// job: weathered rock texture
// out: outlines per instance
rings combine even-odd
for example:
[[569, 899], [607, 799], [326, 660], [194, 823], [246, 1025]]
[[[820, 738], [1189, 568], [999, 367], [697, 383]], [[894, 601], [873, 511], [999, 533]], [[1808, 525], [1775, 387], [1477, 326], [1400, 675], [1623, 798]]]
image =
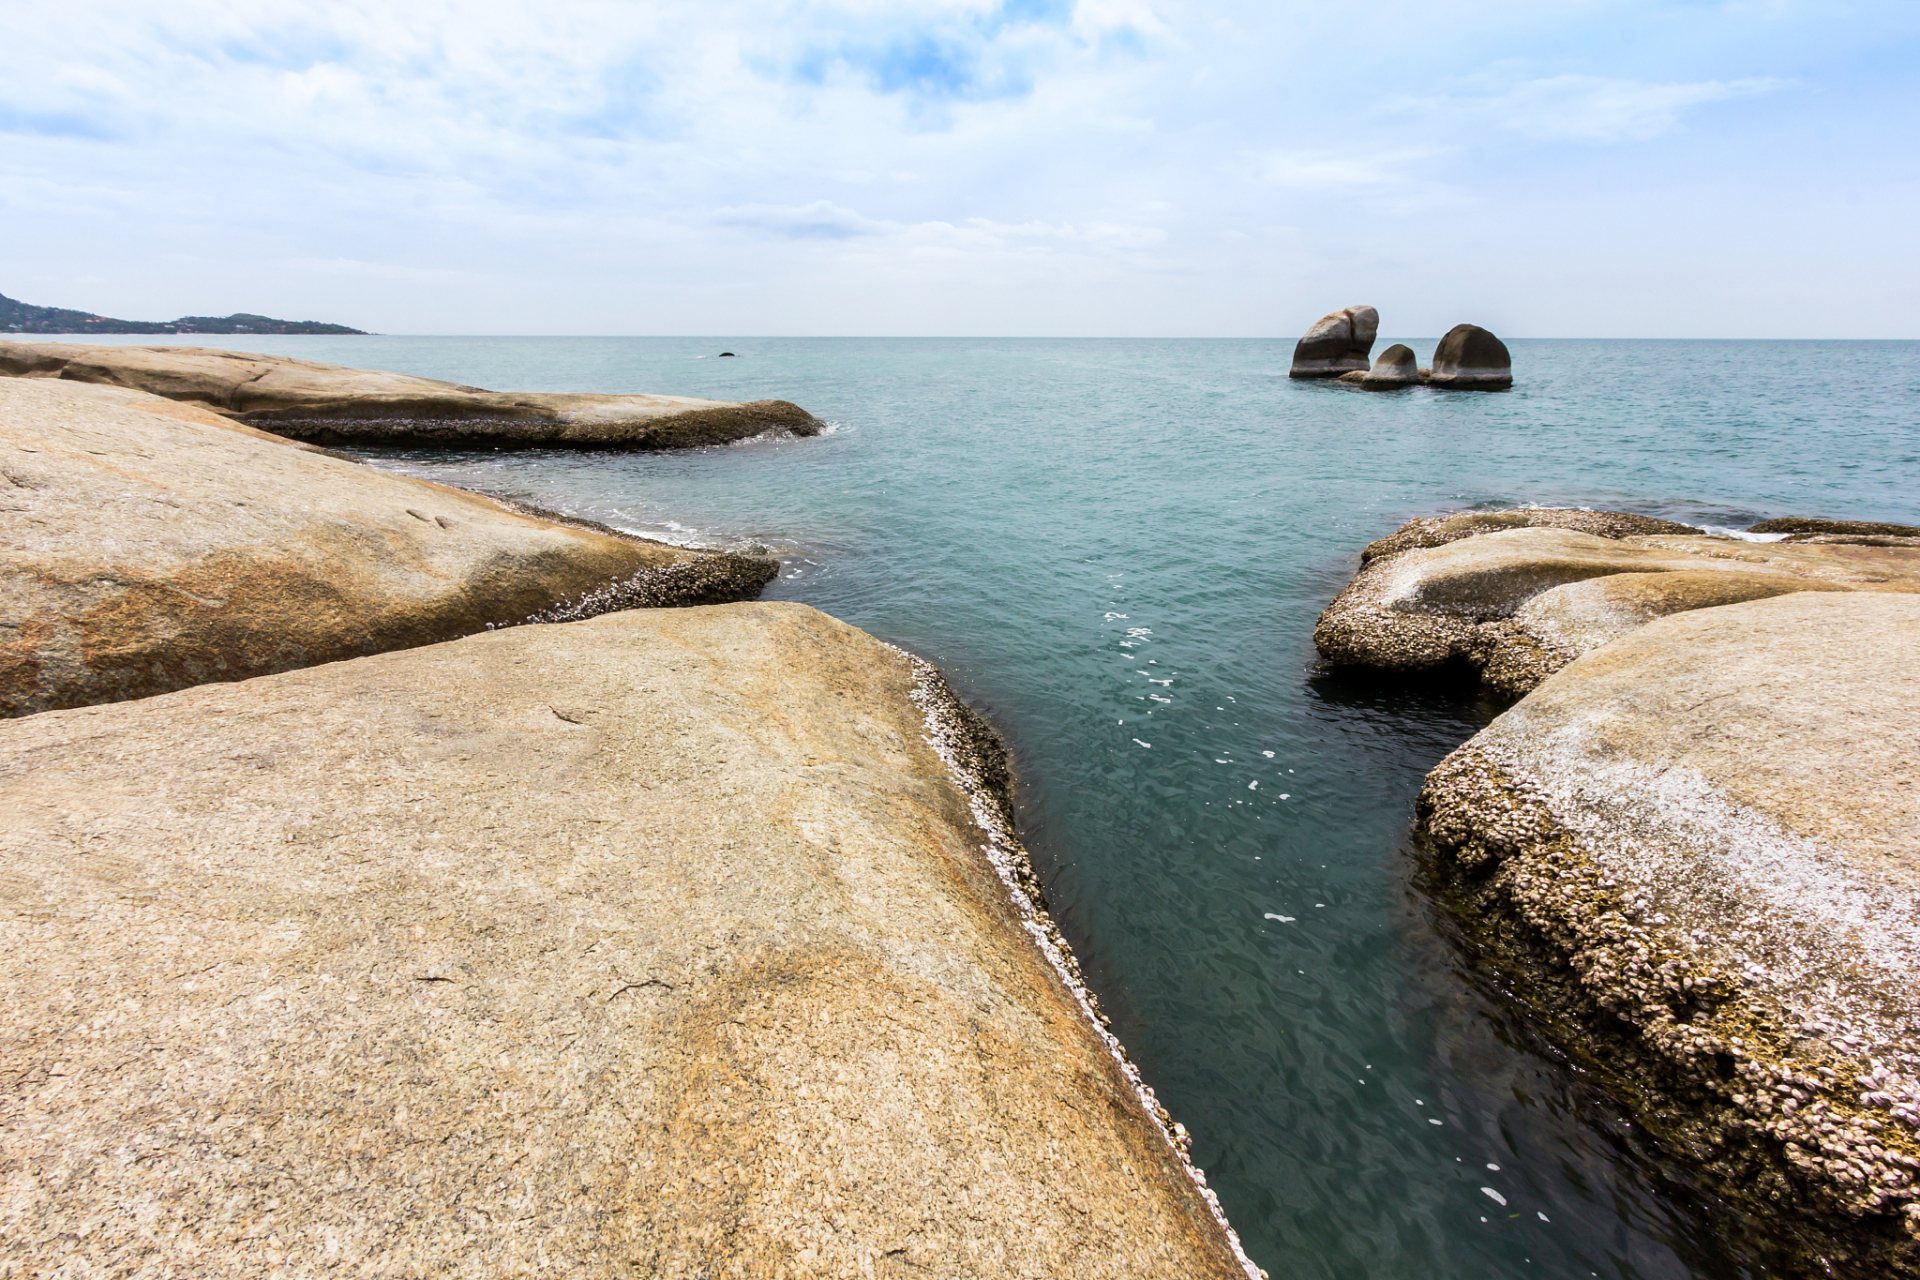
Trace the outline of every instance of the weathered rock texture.
[[1010, 835], [998, 748], [923, 664], [805, 606], [762, 604], [616, 614], [0, 724], [0, 1071], [0, 1274], [134, 1275], [1195, 1277], [1249, 1274], [1211, 1203], [1073, 986]]
[[1451, 756], [1429, 776], [1418, 809], [1456, 903], [1500, 952], [1533, 973], [1532, 998], [1547, 1001], [1549, 1018], [1619, 1079], [1641, 1122], [1709, 1175], [1719, 1192], [1763, 1216], [1815, 1224], [1803, 1244], [1809, 1273], [1863, 1275], [1919, 1272], [1920, 1062], [1920, 725], [1920, 596], [1804, 592], [1660, 618], [1565, 667]]
[[1298, 379], [1332, 378], [1351, 371], [1366, 371], [1369, 367], [1369, 354], [1378, 331], [1379, 316], [1374, 307], [1361, 305], [1347, 308], [1324, 317], [1313, 325], [1297, 344], [1289, 376]]
[[549, 610], [556, 618], [643, 604], [704, 603], [751, 598], [778, 569], [773, 561], [700, 553], [537, 518], [478, 495], [389, 474], [277, 438], [199, 407], [126, 389], [38, 379], [0, 378], [0, 533], [7, 549], [0, 575], [0, 715], [151, 695], [207, 681], [236, 679], [451, 638]]
[[1762, 543], [1670, 532], [1687, 527], [1621, 513], [1548, 511], [1477, 513], [1412, 523], [1363, 551], [1361, 571], [1321, 616], [1313, 638], [1321, 654], [1334, 662], [1396, 672], [1429, 671], [1460, 662], [1476, 670], [1494, 692], [1517, 698], [1568, 662], [1664, 615], [1801, 591], [1920, 592], [1920, 546]]
[[775, 430], [816, 435], [823, 424], [786, 401], [724, 402], [673, 396], [498, 392], [388, 372], [340, 367], [283, 357], [194, 347], [127, 347], [0, 340], [0, 374], [122, 386], [204, 406], [220, 414], [270, 426], [278, 434], [325, 443], [486, 445], [504, 447], [558, 447], [644, 450], [724, 443]]
[[1441, 389], [1502, 390], [1511, 387], [1513, 381], [1510, 355], [1504, 343], [1489, 331], [1474, 325], [1464, 324], [1456, 326], [1442, 338], [1435, 352], [1427, 384]]
[[1799, 536], [1854, 536], [1920, 538], [1920, 527], [1881, 522], [1845, 521], [1803, 517], [1784, 517], [1762, 521], [1750, 527], [1746, 532], [1768, 534], [1783, 534]]
[[1384, 351], [1369, 370], [1339, 374], [1339, 381], [1376, 389], [1390, 389], [1421, 384], [1422, 378], [1413, 350], [1402, 344], [1395, 344]]

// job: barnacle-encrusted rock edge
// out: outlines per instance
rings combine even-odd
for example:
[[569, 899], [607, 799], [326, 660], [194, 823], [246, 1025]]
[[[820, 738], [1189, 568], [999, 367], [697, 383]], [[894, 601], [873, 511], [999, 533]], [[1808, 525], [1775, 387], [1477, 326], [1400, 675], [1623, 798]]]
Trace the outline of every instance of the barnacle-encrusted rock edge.
[[1632, 1085], [1629, 1095], [1642, 1121], [1715, 1182], [1715, 1190], [1756, 1212], [1809, 1224], [1805, 1254], [1851, 1275], [1920, 1273], [1920, 1194], [1920, 1000], [1911, 976], [1920, 969], [1920, 670], [1920, 596], [1861, 592], [1802, 592], [1661, 617], [1562, 668], [1432, 771], [1419, 800], [1420, 822], [1459, 910], [1567, 980], [1550, 1024], [1583, 1026]]
[[1415, 521], [1363, 550], [1361, 570], [1319, 618], [1313, 638], [1320, 654], [1336, 663], [1398, 673], [1432, 671], [1454, 664], [1472, 669], [1492, 692], [1517, 698], [1573, 659], [1663, 616], [1798, 591], [1920, 592], [1920, 544], [1882, 536], [1816, 535], [1804, 541], [1765, 543], [1704, 535], [1686, 525], [1624, 513], [1546, 509], [1458, 515]]
[[402, 477], [284, 440], [193, 405], [125, 388], [41, 379], [0, 378], [0, 531], [7, 547], [0, 571], [0, 716], [151, 695], [209, 681], [232, 680], [451, 638], [540, 615], [569, 619], [639, 605], [714, 603], [753, 597], [778, 569], [772, 560], [688, 550], [543, 517], [458, 489]]

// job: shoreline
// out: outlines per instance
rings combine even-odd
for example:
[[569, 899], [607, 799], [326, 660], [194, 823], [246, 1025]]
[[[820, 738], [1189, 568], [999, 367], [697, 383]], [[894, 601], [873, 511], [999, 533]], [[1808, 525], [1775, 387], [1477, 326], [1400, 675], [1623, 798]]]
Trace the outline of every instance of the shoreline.
[[890, 645], [910, 660], [918, 687], [913, 698], [924, 710], [931, 745], [969, 801], [975, 821], [989, 841], [982, 850], [1003, 883], [1027, 933], [1070, 994], [1212, 1214], [1249, 1280], [1268, 1280], [1268, 1273], [1251, 1261], [1202, 1169], [1191, 1160], [1191, 1139], [1144, 1080], [1084, 977], [1077, 959], [1046, 905], [1044, 893], [1025, 848], [1014, 829], [1009, 752], [982, 715], [960, 700], [938, 668], [899, 646]]
[[[1913, 816], [1900, 797], [1915, 692], [1898, 657], [1919, 620], [1920, 528], [1787, 518], [1755, 527], [1795, 526], [1767, 544], [1650, 529], [1644, 516], [1537, 509], [1417, 520], [1366, 547], [1357, 573], [1322, 614], [1315, 643], [1335, 666], [1449, 683], [1474, 666], [1482, 689], [1513, 701], [1430, 771], [1417, 798], [1413, 843], [1425, 889], [1510, 987], [1534, 1027], [1576, 1059], [1601, 1064], [1608, 1092], [1704, 1189], [1737, 1207], [1790, 1269], [1851, 1276], [1920, 1275], [1920, 1096], [1915, 1009], [1900, 992], [1920, 938], [1911, 925], [1917, 887], [1900, 858]], [[1538, 647], [1532, 668], [1518, 676], [1487, 657], [1516, 638]]]
[[[1045, 1274], [1237, 1275], [1260, 1280], [1184, 1134], [1113, 1035], [1042, 895], [1015, 828], [1005, 744], [926, 660], [798, 604], [701, 604], [756, 595], [779, 562], [723, 552], [696, 553], [533, 506], [361, 465], [150, 396], [41, 379], [0, 379], [37, 471], [20, 482], [41, 524], [60, 502], [100, 524], [112, 501], [138, 509], [111, 522], [115, 541], [66, 539], [52, 546], [94, 562], [88, 582], [167, 572], [148, 540], [163, 528], [190, 569], [203, 544], [242, 578], [312, 535], [312, 521], [346, 519], [346, 539], [324, 531], [316, 544], [339, 566], [322, 575], [338, 591], [389, 603], [393, 588], [351, 578], [378, 546], [471, 556], [477, 537], [496, 527], [541, 543], [518, 560], [496, 556], [484, 576], [514, 588], [553, 590], [554, 571], [582, 545], [608, 566], [671, 553], [459, 636], [403, 639], [365, 655], [304, 652], [253, 672], [228, 648], [218, 669], [186, 670], [171, 685], [75, 695], [59, 706], [28, 707], [0, 727], [36, 763], [9, 785], [31, 785], [38, 769], [77, 788], [70, 811], [31, 808], [45, 839], [17, 830], [0, 846], [39, 906], [26, 915], [0, 916], [14, 1014], [0, 1050], [27, 1092], [19, 1159], [34, 1182], [18, 1235], [0, 1255], [42, 1260], [71, 1234], [71, 1215], [99, 1214], [87, 1251], [103, 1261], [124, 1257], [136, 1238], [149, 1259], [188, 1250], [213, 1274], [239, 1274], [255, 1245], [215, 1243], [192, 1206], [212, 1196], [254, 1197], [240, 1190], [230, 1161], [207, 1160], [223, 1140], [196, 1134], [197, 1118], [231, 1108], [221, 1074], [266, 1051], [250, 1037], [267, 1027], [274, 1048], [249, 1079], [243, 1111], [291, 1107], [314, 1132], [301, 1142], [317, 1168], [336, 1162], [336, 1149], [379, 1154], [400, 1121], [374, 1123], [352, 1109], [367, 1090], [411, 1098], [413, 1080], [381, 1082], [393, 1057], [357, 1058], [341, 1080], [353, 1087], [322, 1107], [296, 1103], [302, 1063], [364, 1053], [360, 1045], [403, 1035], [423, 1062], [457, 1051], [461, 1023], [421, 1023], [408, 1012], [423, 999], [457, 998], [443, 1013], [522, 991], [510, 1008], [477, 1027], [515, 1024], [565, 993], [516, 976], [523, 934], [608, 900], [570, 902], [579, 843], [556, 844], [526, 819], [489, 821], [498, 807], [540, 802], [607, 823], [612, 804], [641, 806], [642, 821], [586, 829], [650, 853], [653, 824], [685, 825], [686, 851], [701, 868], [679, 913], [658, 914], [642, 892], [628, 928], [682, 937], [695, 954], [747, 933], [762, 939], [740, 962], [779, 970], [764, 988], [709, 958], [685, 973], [616, 970], [612, 996], [644, 989], [708, 1021], [733, 1056], [714, 1069], [700, 1054], [658, 1069], [697, 1095], [720, 1146], [680, 1149], [679, 1129], [638, 1134], [623, 1159], [664, 1160], [656, 1172], [679, 1188], [635, 1215], [679, 1256], [710, 1264], [716, 1258], [793, 1256], [789, 1236], [758, 1225], [725, 1246], [697, 1243], [681, 1223], [717, 1211], [703, 1187], [787, 1160], [809, 1183], [851, 1174], [882, 1187], [936, 1128], [945, 1144], [962, 1143], [950, 1174], [986, 1218], [932, 1207], [924, 1247], [935, 1264], [966, 1239], [1033, 1260]], [[783, 1059], [855, 1063], [877, 1031], [857, 1015], [882, 988], [911, 1003], [886, 1019], [906, 1039], [884, 1051], [900, 1071], [867, 1087], [838, 1069], [866, 1141], [880, 1145], [850, 1167], [838, 1139], [791, 1150], [752, 1136], [764, 1113], [719, 1103], [721, 1067], [784, 1089]], [[96, 905], [86, 884], [40, 854], [94, 797], [126, 793], [157, 815], [148, 827], [103, 826], [89, 851], [138, 868], [146, 888]], [[103, 968], [150, 1008], [85, 1048], [42, 1045], [54, 974]], [[92, 1076], [127, 1054], [122, 1036], [173, 1037], [173, 1029], [216, 1022], [225, 1065], [180, 1079], [149, 1070], [144, 1057], [113, 1088], [62, 1091], [75, 1075]], [[514, 1120], [475, 1151], [417, 1142], [388, 1153], [407, 1176], [474, 1186], [496, 1199], [491, 1166], [521, 1140]], [[306, 921], [290, 936], [322, 947], [273, 965], [301, 994], [229, 1028], [253, 982], [238, 962], [250, 953], [275, 954], [254, 917]], [[164, 1119], [148, 1127], [160, 1166], [186, 1190], [161, 1191], [140, 1164], [115, 1164], [101, 1143], [115, 1141], [127, 1119], [117, 1114], [130, 1101]], [[352, 1197], [280, 1188], [272, 1212], [309, 1248]], [[458, 919], [433, 958], [412, 960], [413, 942], [363, 924], [422, 912]], [[214, 607], [217, 624], [272, 628], [284, 600], [226, 585]], [[465, 893], [433, 894], [433, 906], [407, 906], [409, 885], [436, 880], [427, 851], [478, 858]], [[427, 1119], [474, 1089], [501, 1089], [485, 1061], [444, 1075], [412, 1107]], [[728, 1032], [765, 1001], [756, 991], [798, 993], [799, 1023], [774, 1021], [750, 1047]], [[573, 1040], [512, 1037], [522, 1076], [570, 1069]], [[758, 904], [759, 881], [790, 878], [810, 907], [798, 926]], [[224, 977], [167, 986], [183, 928]], [[413, 852], [389, 773], [441, 817]], [[945, 1184], [909, 1175], [863, 1212], [919, 1203]], [[395, 1226], [382, 1209], [357, 1228], [363, 1262], [383, 1256]], [[470, 1260], [473, 1244], [424, 1225], [413, 1250]], [[927, 1098], [945, 1097], [960, 1117], [900, 1127]], [[507, 927], [519, 909], [487, 907], [510, 880], [529, 901], [521, 928]], [[915, 722], [936, 784], [889, 723]], [[158, 1218], [137, 1230], [115, 1206], [158, 1198]], [[163, 615], [138, 642], [164, 655], [178, 648]], [[43, 580], [53, 572], [18, 552], [13, 574]], [[86, 1172], [82, 1187], [49, 1164], [51, 1150]], [[350, 882], [365, 903], [343, 913], [330, 902]], [[592, 1106], [615, 1096], [597, 1085], [575, 1086]], [[948, 1061], [968, 1046], [993, 1070]], [[573, 1229], [553, 1237], [562, 1252], [583, 1246]], [[691, 787], [689, 799], [655, 801], [654, 792]], [[626, 761], [666, 754], [652, 774]], [[1030, 1239], [1021, 1224], [1060, 1219]], [[589, 763], [605, 794], [595, 800], [586, 778]], [[272, 909], [239, 905], [265, 891]]]

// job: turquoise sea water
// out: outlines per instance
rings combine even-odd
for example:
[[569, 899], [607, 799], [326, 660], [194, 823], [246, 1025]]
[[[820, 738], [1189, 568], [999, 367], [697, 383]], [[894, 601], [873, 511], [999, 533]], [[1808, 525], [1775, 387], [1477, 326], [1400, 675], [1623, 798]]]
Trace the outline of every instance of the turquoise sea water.
[[1586, 1076], [1554, 1056], [1493, 980], [1470, 965], [1418, 888], [1407, 834], [1422, 775], [1497, 710], [1464, 694], [1378, 686], [1322, 671], [1309, 642], [1314, 618], [1354, 570], [1358, 548], [1417, 514], [1527, 504], [1608, 507], [1732, 529], [1785, 513], [1920, 521], [1920, 343], [1516, 341], [1513, 393], [1371, 392], [1286, 379], [1291, 341], [387, 338], [241, 338], [224, 344], [516, 390], [656, 391], [731, 399], [786, 397], [835, 424], [831, 434], [661, 455], [383, 452], [379, 464], [704, 546], [769, 545], [788, 565], [768, 596], [806, 601], [933, 660], [996, 722], [1015, 753], [1023, 829], [1053, 907], [1142, 1072], [1195, 1136], [1195, 1153], [1255, 1260], [1279, 1277], [1766, 1275], [1750, 1226], [1690, 1193]]

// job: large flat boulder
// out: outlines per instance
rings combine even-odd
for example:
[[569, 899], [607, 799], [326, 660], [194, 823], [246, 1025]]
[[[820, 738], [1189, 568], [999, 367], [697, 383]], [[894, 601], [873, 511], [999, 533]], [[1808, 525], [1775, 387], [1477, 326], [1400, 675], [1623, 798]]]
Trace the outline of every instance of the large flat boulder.
[[1649, 531], [1647, 526], [1674, 525], [1620, 512], [1471, 513], [1438, 521], [1417, 521], [1366, 549], [1361, 570], [1320, 617], [1313, 637], [1322, 656], [1345, 665], [1406, 674], [1465, 663], [1495, 692], [1517, 698], [1567, 662], [1659, 616], [1802, 590], [1920, 592], [1920, 546], [1834, 543], [1763, 543], [1686, 533]]
[[0, 1133], [0, 1271], [7, 1274], [348, 1275], [1232, 1277], [1253, 1275], [1163, 1116], [1095, 1019], [1012, 835], [998, 746], [923, 663], [804, 606], [764, 604], [625, 612], [0, 724]]
[[545, 519], [474, 494], [390, 474], [267, 434], [197, 406], [129, 389], [41, 379], [0, 379], [0, 716], [144, 696], [208, 681], [231, 680], [445, 639], [542, 614], [563, 617], [634, 605], [715, 602], [753, 597], [777, 569], [772, 561], [691, 551]]
[[1835, 1229], [1806, 1243], [1813, 1274], [1919, 1273], [1920, 1065], [1920, 717], [1920, 595], [1848, 591], [1799, 593], [1660, 617], [1588, 653], [1538, 686], [1432, 772], [1420, 800], [1421, 822], [1446, 873], [1447, 892], [1495, 953], [1503, 955], [1583, 1058], [1618, 1079], [1642, 1123], [1713, 1179], [1717, 1191], [1770, 1220], [1803, 1219]]
[[0, 375], [115, 385], [201, 405], [217, 413], [267, 425], [283, 436], [329, 443], [652, 449], [724, 443], [772, 431], [817, 435], [822, 423], [787, 401], [723, 402], [676, 396], [499, 392], [384, 371], [349, 368], [277, 356], [195, 347], [56, 344], [0, 339]]

